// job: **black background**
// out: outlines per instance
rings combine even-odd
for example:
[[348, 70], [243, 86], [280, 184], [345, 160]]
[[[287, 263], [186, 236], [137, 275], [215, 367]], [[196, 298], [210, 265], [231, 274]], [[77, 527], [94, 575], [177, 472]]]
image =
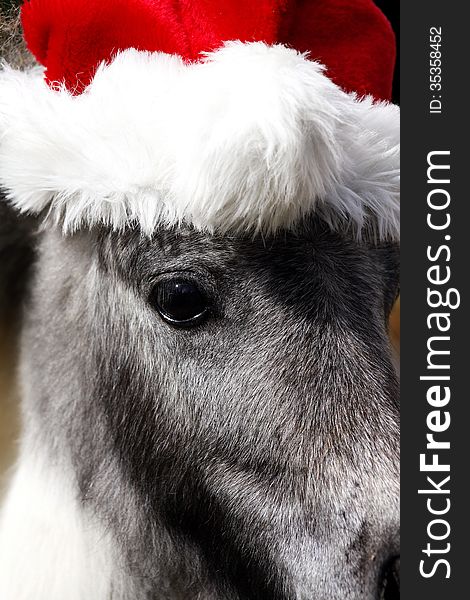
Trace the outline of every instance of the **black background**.
[[396, 61], [392, 93], [392, 101], [396, 104], [400, 104], [400, 36], [399, 32], [400, 18], [400, 4], [399, 0], [375, 0], [375, 4], [380, 8], [389, 20], [396, 35], [397, 49], [397, 63]]

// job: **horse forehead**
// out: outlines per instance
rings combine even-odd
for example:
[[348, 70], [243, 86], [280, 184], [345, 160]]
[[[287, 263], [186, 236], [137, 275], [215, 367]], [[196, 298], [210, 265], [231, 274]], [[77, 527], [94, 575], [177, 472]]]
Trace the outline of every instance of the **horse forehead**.
[[143, 238], [138, 232], [132, 231], [105, 237], [104, 250], [101, 254], [107, 261], [123, 267], [120, 272], [125, 278], [144, 277], [160, 268], [166, 270], [206, 270], [218, 276], [236, 277], [254, 276], [258, 282], [292, 283], [321, 278], [326, 281], [350, 284], [357, 280], [363, 288], [377, 287], [382, 284], [380, 263], [383, 257], [379, 258], [375, 248], [330, 231], [326, 225], [316, 222], [296, 232], [285, 231], [271, 238], [230, 236], [221, 236], [202, 233], [183, 227], [170, 230], [159, 230], [152, 238]]

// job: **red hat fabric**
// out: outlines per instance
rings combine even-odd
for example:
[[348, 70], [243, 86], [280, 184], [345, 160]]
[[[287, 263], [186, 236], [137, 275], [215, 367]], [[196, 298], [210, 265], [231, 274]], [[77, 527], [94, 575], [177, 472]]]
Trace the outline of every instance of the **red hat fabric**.
[[89, 84], [98, 65], [109, 60], [120, 50], [130, 48], [176, 54], [190, 61], [197, 60], [202, 53], [214, 50], [227, 41], [238, 40], [243, 42], [262, 41], [268, 44], [282, 43], [302, 52], [309, 51], [310, 58], [327, 65], [329, 77], [346, 91], [355, 91], [361, 96], [369, 93], [377, 99], [390, 99], [395, 54], [395, 39], [390, 24], [372, 0], [246, 0], [30, 0], [22, 6], [22, 20], [26, 42], [38, 61], [46, 67], [46, 77], [49, 83], [64, 82], [70, 91], [80, 92]]

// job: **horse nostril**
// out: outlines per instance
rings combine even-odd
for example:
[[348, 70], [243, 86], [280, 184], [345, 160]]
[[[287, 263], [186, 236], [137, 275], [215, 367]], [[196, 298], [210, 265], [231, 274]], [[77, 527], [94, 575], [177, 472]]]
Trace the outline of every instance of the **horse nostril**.
[[400, 596], [400, 556], [394, 556], [385, 563], [381, 575], [381, 579], [379, 585], [379, 600], [399, 600]]

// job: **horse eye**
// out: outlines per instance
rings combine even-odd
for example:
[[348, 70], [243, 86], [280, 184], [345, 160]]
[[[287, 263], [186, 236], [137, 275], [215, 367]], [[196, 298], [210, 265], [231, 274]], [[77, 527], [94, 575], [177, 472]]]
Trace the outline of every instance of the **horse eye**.
[[151, 303], [166, 322], [175, 326], [186, 327], [192, 327], [198, 325], [208, 316], [209, 310], [209, 303], [206, 296], [196, 283], [183, 279], [173, 279], [160, 282], [153, 288], [150, 299]]

